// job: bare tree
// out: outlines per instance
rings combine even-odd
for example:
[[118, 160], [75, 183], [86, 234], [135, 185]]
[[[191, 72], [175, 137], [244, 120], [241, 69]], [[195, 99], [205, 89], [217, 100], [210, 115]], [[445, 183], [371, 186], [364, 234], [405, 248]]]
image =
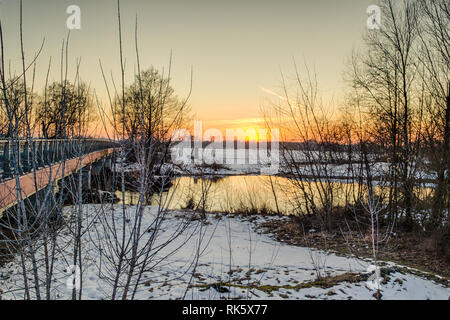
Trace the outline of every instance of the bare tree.
[[336, 147], [341, 141], [342, 137], [338, 129], [338, 121], [334, 120], [332, 113], [325, 105], [320, 96], [317, 77], [306, 65], [305, 72], [301, 74], [294, 62], [295, 77], [294, 84], [295, 90], [293, 94], [290, 89], [291, 85], [282, 74], [284, 95], [280, 104], [272, 105], [270, 109], [264, 111], [268, 126], [279, 128], [281, 139], [287, 142], [281, 144], [281, 151], [282, 162], [287, 174], [294, 179], [290, 180], [293, 185], [292, 190], [294, 194], [289, 195], [297, 209], [295, 213], [300, 216], [304, 213], [313, 215], [320, 220], [321, 227], [329, 231], [333, 220], [332, 213], [337, 205], [337, 199], [335, 190], [336, 186], [333, 182], [332, 173], [333, 166], [341, 160], [342, 152]]
[[[421, 45], [419, 51], [424, 71], [421, 75], [425, 88], [424, 102], [427, 116], [423, 134], [432, 160], [433, 168], [437, 172], [438, 180], [435, 192], [432, 211], [431, 228], [435, 229], [441, 227], [444, 217], [444, 210], [449, 207], [449, 184], [448, 175], [450, 171], [450, 164], [448, 154], [450, 147], [450, 51], [450, 5], [446, 0], [439, 1], [420, 0], [423, 16], [420, 35]], [[450, 226], [448, 219], [446, 227]]]
[[[28, 112], [27, 118], [32, 120], [32, 113], [34, 102], [38, 98], [35, 94], [31, 92], [31, 88], [28, 88], [26, 93], [25, 93], [23, 80], [15, 78], [6, 81], [6, 94], [8, 98], [8, 105], [11, 115], [11, 119], [14, 123], [12, 128], [17, 128], [17, 135], [21, 137], [26, 137], [27, 130], [27, 126], [25, 122], [25, 111]], [[10, 136], [9, 121], [4, 100], [0, 101], [0, 135], [6, 137]], [[25, 108], [25, 94], [28, 94], [27, 108]]]
[[418, 150], [414, 148], [419, 137], [413, 132], [414, 126], [420, 123], [420, 103], [418, 99], [416, 79], [418, 71], [418, 60], [415, 50], [418, 45], [420, 16], [417, 2], [411, 1], [400, 1], [384, 0], [380, 2], [383, 19], [383, 24], [380, 30], [370, 30], [365, 37], [366, 49], [363, 55], [357, 55], [353, 57], [351, 74], [352, 86], [358, 93], [363, 110], [369, 114], [371, 122], [366, 125], [372, 129], [371, 134], [377, 142], [387, 147], [390, 152], [390, 171], [392, 186], [389, 205], [392, 219], [397, 216], [397, 190], [401, 189], [402, 205], [405, 211], [406, 224], [411, 228], [413, 221], [412, 213], [414, 181], [412, 177], [417, 161]]
[[[46, 138], [65, 138], [68, 136], [73, 136], [77, 134], [79, 130], [79, 126], [85, 127], [87, 124], [95, 119], [93, 104], [93, 98], [89, 88], [85, 83], [79, 83], [74, 85], [66, 80], [63, 82], [55, 82], [49, 85], [46, 91], [46, 99], [40, 103], [36, 111], [36, 125], [41, 127], [41, 135]], [[80, 121], [86, 121], [81, 124]]]
[[[121, 136], [120, 146], [119, 165], [112, 170], [118, 171], [117, 183], [123, 200], [128, 188], [126, 184], [125, 164], [127, 160], [134, 160], [139, 166], [133, 185], [139, 195], [137, 204], [133, 207], [127, 208], [124, 201], [119, 208], [111, 204], [103, 206], [99, 217], [100, 224], [91, 232], [104, 235], [96, 245], [103, 263], [99, 273], [108, 283], [111, 290], [108, 296], [112, 299], [134, 299], [144, 281], [143, 274], [162, 263], [171, 255], [178, 250], [178, 246], [162, 257], [158, 254], [185, 231], [191, 222], [190, 218], [181, 221], [172, 234], [165, 234], [163, 241], [161, 228], [169, 213], [168, 205], [172, 199], [163, 197], [163, 192], [170, 181], [170, 174], [158, 178], [156, 174], [164, 164], [168, 150], [167, 142], [170, 131], [179, 124], [187, 104], [187, 98], [180, 102], [173, 97], [173, 90], [170, 86], [169, 80], [152, 69], [145, 72], [141, 72], [136, 19], [135, 42], [137, 72], [134, 83], [129, 87], [125, 87], [125, 70], [123, 59], [120, 1], [117, 1], [121, 74], [121, 84], [114, 97], [110, 98], [113, 130]], [[145, 203], [150, 193], [157, 199], [157, 206], [150, 222], [145, 218], [149, 213]]]

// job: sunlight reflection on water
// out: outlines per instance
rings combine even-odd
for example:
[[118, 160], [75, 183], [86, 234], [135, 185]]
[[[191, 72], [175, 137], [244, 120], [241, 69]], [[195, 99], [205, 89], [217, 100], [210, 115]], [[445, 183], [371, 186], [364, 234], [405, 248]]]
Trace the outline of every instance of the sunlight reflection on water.
[[[358, 193], [366, 194], [366, 188], [355, 183], [300, 181], [278, 176], [228, 176], [223, 178], [205, 179], [190, 177], [179, 177], [173, 180], [173, 186], [166, 192], [161, 195], [153, 195], [147, 204], [156, 205], [160, 204], [164, 207], [170, 209], [201, 208], [204, 199], [205, 211], [216, 212], [240, 212], [294, 214], [306, 213], [306, 206], [312, 206], [311, 201], [306, 201], [310, 194], [314, 197], [314, 206], [320, 209], [325, 201], [330, 201], [334, 207], [355, 203]], [[139, 193], [126, 191], [124, 203], [132, 205], [138, 204]], [[375, 187], [376, 193], [386, 196], [387, 188]], [[429, 190], [422, 189], [423, 196], [429, 196]], [[117, 190], [116, 194], [121, 200], [122, 194]], [[202, 194], [207, 194], [203, 199]]]

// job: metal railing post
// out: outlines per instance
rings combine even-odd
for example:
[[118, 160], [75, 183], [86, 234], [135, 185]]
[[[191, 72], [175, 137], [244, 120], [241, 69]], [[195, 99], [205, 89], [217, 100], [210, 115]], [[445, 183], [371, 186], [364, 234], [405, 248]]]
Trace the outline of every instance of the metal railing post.
[[26, 141], [21, 145], [23, 146], [22, 149], [21, 159], [22, 161], [20, 162], [22, 167], [22, 173], [25, 173], [29, 171], [29, 145], [28, 141]]
[[2, 178], [5, 179], [11, 177], [10, 160], [10, 149], [9, 142], [6, 142], [3, 148], [2, 165], [3, 172], [2, 173]]

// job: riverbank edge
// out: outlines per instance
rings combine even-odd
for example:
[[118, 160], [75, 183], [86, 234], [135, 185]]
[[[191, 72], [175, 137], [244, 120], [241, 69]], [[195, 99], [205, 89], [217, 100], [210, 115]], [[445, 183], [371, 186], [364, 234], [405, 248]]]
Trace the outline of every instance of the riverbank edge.
[[[365, 260], [373, 261], [372, 252], [372, 248], [368, 248], [355, 241], [346, 240], [340, 235], [336, 233], [329, 233], [322, 231], [318, 231], [308, 232], [306, 237], [293, 228], [292, 220], [292, 216], [275, 216], [279, 219], [272, 219], [269, 221], [259, 221], [251, 216], [246, 217], [249, 221], [254, 223], [256, 231], [267, 235], [278, 242], [301, 247], [308, 247], [324, 251], [340, 256], [350, 258], [357, 258]], [[450, 261], [443, 268], [434, 263], [435, 268], [430, 268], [421, 262], [428, 260], [426, 256], [422, 256], [422, 259], [414, 262], [409, 259], [399, 259], [392, 256], [385, 252], [381, 249], [378, 254], [378, 263], [385, 265], [393, 262], [398, 269], [438, 283], [450, 289]], [[405, 237], [400, 234], [397, 237], [397, 241], [405, 241]], [[316, 241], [321, 238], [324, 241]]]

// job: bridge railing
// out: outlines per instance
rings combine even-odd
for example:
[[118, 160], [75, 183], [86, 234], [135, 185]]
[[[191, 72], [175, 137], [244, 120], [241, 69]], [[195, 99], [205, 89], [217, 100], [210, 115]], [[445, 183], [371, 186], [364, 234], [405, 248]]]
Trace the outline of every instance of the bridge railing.
[[[0, 180], [6, 180], [17, 174], [21, 175], [32, 171], [33, 168], [43, 168], [50, 165], [69, 159], [96, 151], [111, 148], [118, 145], [116, 142], [105, 139], [25, 139], [14, 140], [12, 145], [10, 140], [4, 139], [0, 141]], [[14, 163], [15, 157], [18, 165], [16, 170]], [[13, 151], [16, 151], [17, 156], [14, 157]]]

